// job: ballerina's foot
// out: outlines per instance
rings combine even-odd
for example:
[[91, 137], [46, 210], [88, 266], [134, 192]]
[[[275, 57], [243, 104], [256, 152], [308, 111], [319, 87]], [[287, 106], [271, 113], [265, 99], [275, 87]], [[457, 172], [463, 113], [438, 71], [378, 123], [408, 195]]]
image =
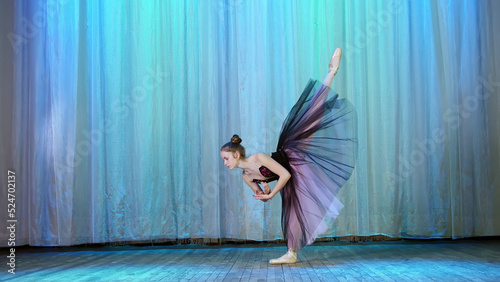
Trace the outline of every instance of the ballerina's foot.
[[342, 55], [342, 49], [338, 48], [337, 48], [332, 56], [331, 60], [329, 64], [329, 73], [333, 73], [334, 76], [337, 72], [339, 67], [340, 60]]
[[288, 264], [293, 264], [297, 262], [297, 259], [296, 252], [288, 251], [286, 254], [281, 257], [276, 259], [272, 259], [268, 262], [273, 265]]

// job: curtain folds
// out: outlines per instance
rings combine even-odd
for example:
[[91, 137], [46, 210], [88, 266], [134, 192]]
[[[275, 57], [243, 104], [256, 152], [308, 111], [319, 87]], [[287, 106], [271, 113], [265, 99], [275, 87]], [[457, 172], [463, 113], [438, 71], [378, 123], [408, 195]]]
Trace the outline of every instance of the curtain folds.
[[[13, 104], [1, 104], [2, 110], [12, 107], [12, 133], [1, 140], [3, 146], [12, 144], [12, 163], [2, 164], [2, 175], [9, 169], [16, 170], [17, 245], [56, 246], [125, 241], [154, 241], [189, 238], [220, 238], [270, 240], [281, 238], [279, 198], [264, 204], [251, 198], [251, 191], [241, 179], [240, 172], [226, 170], [218, 152], [234, 133], [240, 135], [248, 154], [274, 151], [282, 122], [310, 78], [322, 80], [326, 74], [330, 57], [337, 46], [345, 51], [332, 89], [352, 102], [358, 113], [359, 153], [355, 172], [339, 196], [345, 208], [322, 237], [383, 235], [410, 238], [453, 238], [500, 235], [500, 160], [500, 59], [499, 4], [495, 1], [250, 1], [238, 0], [196, 1], [122, 1], [118, 2], [54, 0], [38, 2], [18, 0], [15, 7], [15, 28], [10, 37], [15, 56]], [[0, 223], [0, 232], [7, 236], [5, 222]]]

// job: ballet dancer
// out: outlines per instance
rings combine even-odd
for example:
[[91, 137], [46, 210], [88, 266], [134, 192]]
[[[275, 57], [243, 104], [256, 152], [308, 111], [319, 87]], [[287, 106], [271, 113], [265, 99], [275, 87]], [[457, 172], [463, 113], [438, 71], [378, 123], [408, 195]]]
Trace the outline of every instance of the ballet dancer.
[[[345, 99], [340, 99], [330, 88], [334, 77], [338, 71], [342, 50], [337, 48], [331, 58], [327, 75], [322, 83], [314, 80], [310, 80], [296, 103], [288, 115], [282, 127], [276, 151], [270, 155], [259, 153], [246, 157], [241, 138], [237, 135], [232, 136], [231, 141], [222, 146], [220, 154], [225, 166], [232, 170], [236, 168], [242, 169], [242, 179], [254, 192], [254, 198], [265, 202], [272, 199], [280, 192], [282, 203], [282, 229], [288, 250], [281, 258], [269, 260], [271, 264], [297, 263], [297, 250], [307, 245], [312, 244], [318, 235], [328, 229], [324, 221], [327, 217], [335, 219], [343, 207], [342, 203], [336, 198], [336, 194], [352, 174], [356, 157], [357, 146], [356, 131], [356, 114], [352, 105]], [[269, 185], [270, 181], [277, 181], [272, 191]], [[330, 93], [332, 98], [327, 100]]]

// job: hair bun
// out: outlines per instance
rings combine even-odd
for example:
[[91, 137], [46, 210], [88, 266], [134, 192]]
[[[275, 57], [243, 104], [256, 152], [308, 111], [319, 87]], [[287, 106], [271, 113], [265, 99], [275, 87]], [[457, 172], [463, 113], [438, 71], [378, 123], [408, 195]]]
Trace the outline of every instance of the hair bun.
[[231, 143], [239, 144], [243, 141], [242, 140], [239, 136], [235, 134], [231, 139]]

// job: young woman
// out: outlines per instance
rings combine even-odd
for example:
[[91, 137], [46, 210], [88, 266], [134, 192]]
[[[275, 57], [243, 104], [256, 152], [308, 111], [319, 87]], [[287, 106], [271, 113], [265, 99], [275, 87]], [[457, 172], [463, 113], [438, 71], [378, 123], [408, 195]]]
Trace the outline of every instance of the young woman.
[[[331, 83], [338, 69], [342, 51], [337, 47], [330, 61], [328, 74], [322, 83], [310, 80], [299, 99], [288, 115], [282, 127], [276, 151], [270, 155], [259, 153], [246, 157], [244, 148], [238, 135], [234, 135], [229, 142], [222, 146], [220, 155], [229, 169], [239, 168], [243, 170], [242, 177], [245, 182], [255, 193], [254, 198], [263, 201], [271, 200], [280, 191], [282, 202], [282, 228], [284, 237], [287, 243], [288, 252], [280, 258], [270, 260], [270, 264], [296, 263], [298, 250], [314, 242], [316, 236], [327, 229], [324, 220], [328, 217], [335, 219], [343, 207], [335, 195], [349, 178], [354, 168], [357, 147], [356, 130], [356, 114], [351, 104], [346, 99], [338, 99], [338, 95], [333, 93], [332, 98], [328, 99]], [[278, 180], [272, 192], [267, 182]]]

